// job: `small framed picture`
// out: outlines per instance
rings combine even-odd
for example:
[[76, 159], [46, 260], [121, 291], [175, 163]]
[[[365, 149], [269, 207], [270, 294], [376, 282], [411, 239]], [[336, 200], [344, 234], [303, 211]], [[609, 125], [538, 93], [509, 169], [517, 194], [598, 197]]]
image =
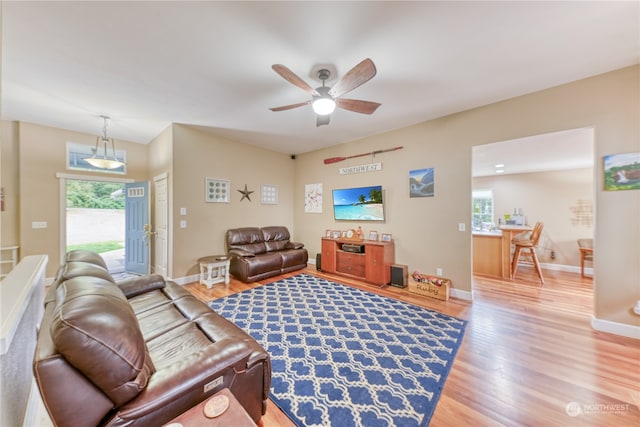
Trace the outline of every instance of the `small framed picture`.
[[339, 239], [341, 235], [341, 234], [340, 230], [334, 230], [333, 233], [333, 238], [335, 239]]
[[207, 177], [205, 180], [205, 202], [214, 203], [230, 203], [230, 180], [210, 178]]
[[392, 236], [393, 235], [384, 233], [382, 234], [381, 235], [381, 241], [386, 242], [390, 242], [392, 240]]
[[372, 241], [377, 241], [378, 239], [378, 232], [376, 231], [370, 231], [369, 234], [369, 240]]
[[327, 229], [326, 231], [325, 229], [325, 237], [327, 238], [331, 238], [332, 236], [332, 230]]

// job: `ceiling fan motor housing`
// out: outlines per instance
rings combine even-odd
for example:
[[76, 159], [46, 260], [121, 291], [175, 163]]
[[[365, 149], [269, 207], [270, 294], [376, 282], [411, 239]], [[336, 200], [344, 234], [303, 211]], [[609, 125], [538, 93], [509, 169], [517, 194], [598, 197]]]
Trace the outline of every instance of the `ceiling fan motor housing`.
[[330, 78], [331, 74], [329, 70], [327, 69], [320, 69], [317, 74], [319, 79], [323, 81], [323, 86], [324, 84], [324, 82]]

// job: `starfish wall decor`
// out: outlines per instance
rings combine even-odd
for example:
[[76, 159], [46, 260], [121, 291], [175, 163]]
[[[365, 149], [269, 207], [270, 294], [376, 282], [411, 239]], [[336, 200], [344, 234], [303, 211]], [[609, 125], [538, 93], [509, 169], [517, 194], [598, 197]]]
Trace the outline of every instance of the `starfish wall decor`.
[[236, 190], [242, 194], [240, 201], [244, 200], [245, 198], [249, 200], [251, 203], [250, 194], [254, 192], [255, 191], [250, 191], [247, 189], [247, 185], [245, 183], [244, 190]]

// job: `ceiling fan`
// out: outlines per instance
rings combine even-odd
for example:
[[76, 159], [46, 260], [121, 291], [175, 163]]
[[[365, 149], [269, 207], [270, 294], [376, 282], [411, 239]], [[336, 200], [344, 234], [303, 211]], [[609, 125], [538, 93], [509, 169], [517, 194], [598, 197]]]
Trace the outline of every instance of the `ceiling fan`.
[[348, 72], [332, 87], [325, 86], [325, 81], [331, 77], [328, 69], [320, 69], [317, 76], [322, 82], [322, 86], [314, 89], [284, 65], [274, 64], [271, 68], [287, 81], [311, 94], [313, 99], [303, 102], [269, 109], [274, 112], [287, 110], [311, 104], [317, 116], [317, 126], [329, 124], [330, 115], [336, 107], [363, 114], [372, 114], [382, 104], [374, 102], [340, 98], [345, 94], [364, 84], [376, 75], [376, 68], [372, 60], [368, 58], [359, 63]]

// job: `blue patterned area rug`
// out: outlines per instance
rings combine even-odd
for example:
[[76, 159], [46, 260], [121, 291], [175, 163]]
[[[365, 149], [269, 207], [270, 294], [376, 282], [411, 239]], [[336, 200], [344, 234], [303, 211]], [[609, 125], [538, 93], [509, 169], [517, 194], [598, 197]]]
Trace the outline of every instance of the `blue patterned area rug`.
[[210, 302], [214, 310], [252, 335], [270, 353], [272, 360], [272, 387], [270, 397], [298, 426], [403, 426], [425, 426], [429, 423], [464, 333], [466, 321], [396, 300], [306, 274], [301, 274]]

